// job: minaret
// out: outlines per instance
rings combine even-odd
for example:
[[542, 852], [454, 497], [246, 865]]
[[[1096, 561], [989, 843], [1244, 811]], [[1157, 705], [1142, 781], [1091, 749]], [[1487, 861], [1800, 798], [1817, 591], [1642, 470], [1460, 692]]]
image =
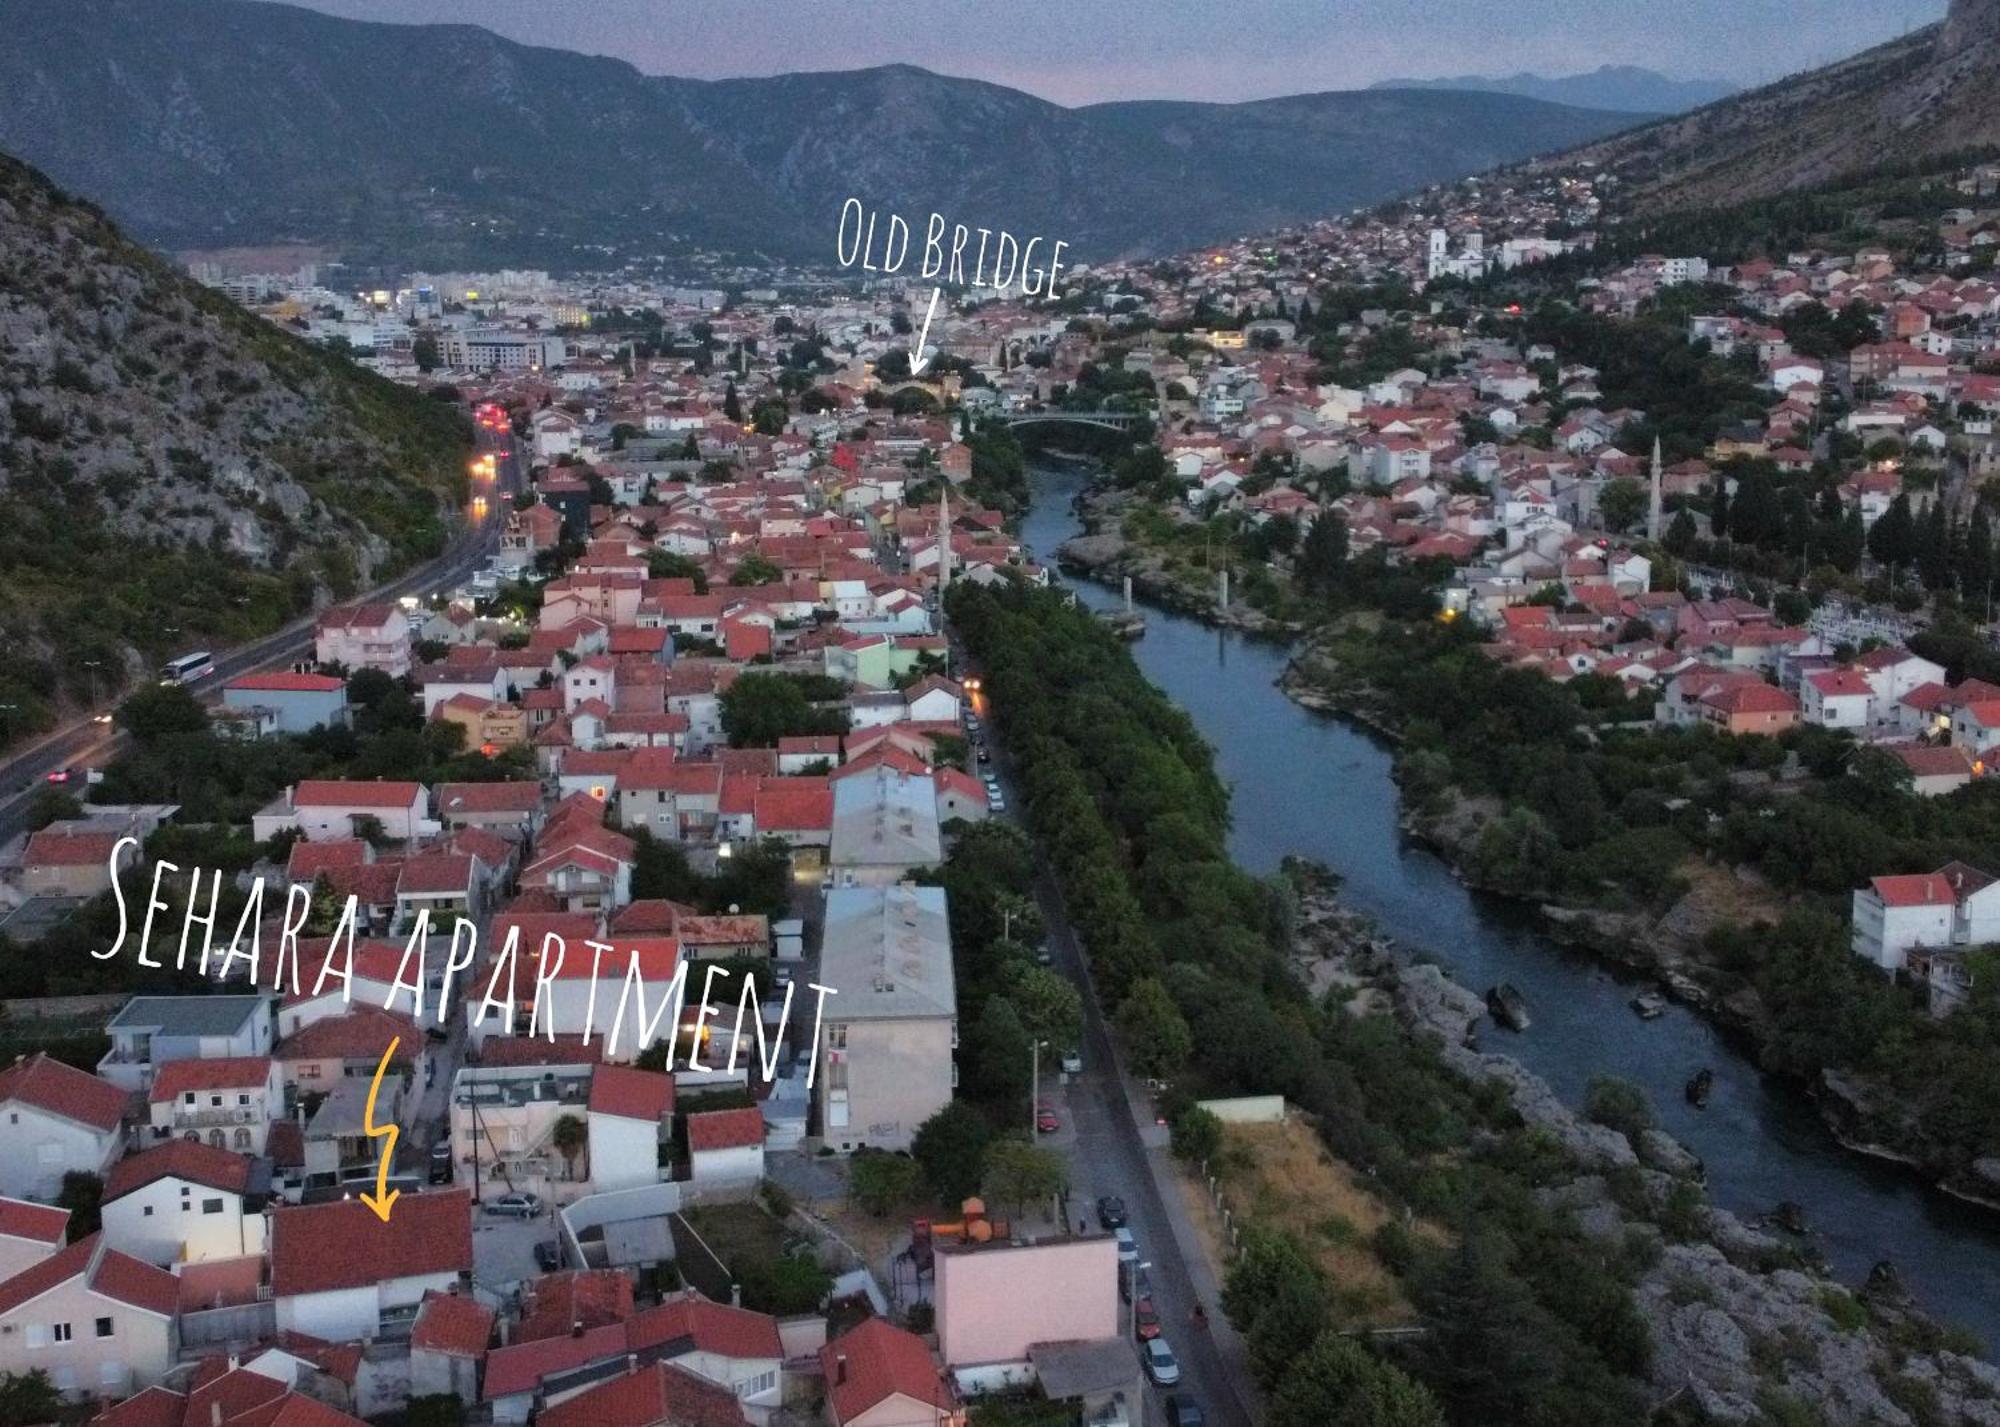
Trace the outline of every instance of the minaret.
[[940, 480], [940, 492], [937, 536], [939, 548], [938, 587], [940, 602], [951, 577], [951, 562], [949, 502], [949, 476]]
[[1650, 500], [1647, 531], [1649, 541], [1657, 543], [1662, 537], [1663, 496], [1660, 440], [1657, 435], [1653, 444], [1650, 472]]

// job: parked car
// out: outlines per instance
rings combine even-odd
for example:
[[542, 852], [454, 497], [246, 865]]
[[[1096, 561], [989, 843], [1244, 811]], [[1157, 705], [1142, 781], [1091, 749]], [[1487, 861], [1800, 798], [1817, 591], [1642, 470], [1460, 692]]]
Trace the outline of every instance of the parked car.
[[1130, 1302], [1135, 1297], [1151, 1297], [1150, 1275], [1146, 1269], [1135, 1264], [1121, 1263], [1119, 1267], [1120, 1292], [1122, 1301]]
[[1121, 1263], [1136, 1264], [1139, 1257], [1139, 1249], [1135, 1237], [1129, 1228], [1122, 1225], [1113, 1230], [1117, 1246], [1117, 1258]]
[[989, 811], [993, 813], [1006, 813], [1007, 805], [1004, 795], [996, 789], [990, 795], [988, 801]]
[[1096, 1204], [1097, 1217], [1101, 1227], [1108, 1232], [1124, 1227], [1127, 1222], [1127, 1209], [1122, 1199], [1116, 1196], [1107, 1195], [1099, 1198]]
[[1206, 1427], [1205, 1411], [1192, 1399], [1184, 1395], [1175, 1394], [1166, 1398], [1165, 1407], [1168, 1427]]
[[1134, 1305], [1134, 1331], [1137, 1338], [1143, 1342], [1159, 1337], [1162, 1327], [1159, 1315], [1150, 1297], [1140, 1297]]
[[451, 1183], [453, 1176], [453, 1167], [450, 1141], [442, 1141], [431, 1148], [429, 1159], [429, 1181], [433, 1186]]
[[1037, 1105], [1036, 1112], [1036, 1126], [1039, 1133], [1053, 1133], [1061, 1129], [1060, 1120], [1052, 1106], [1044, 1102]]
[[535, 1261], [538, 1267], [545, 1272], [554, 1272], [562, 1267], [562, 1257], [558, 1244], [548, 1241], [535, 1243], [533, 1251]]
[[991, 758], [991, 754], [989, 749], [985, 743], [981, 742], [978, 746], [977, 751], [977, 761], [982, 764], [990, 762]]
[[55, 784], [67, 784], [75, 775], [75, 771], [67, 766], [50, 771], [46, 776], [47, 783]]
[[1079, 1050], [1072, 1048], [1064, 1052], [1061, 1062], [1061, 1067], [1064, 1073], [1072, 1075], [1081, 1074], [1083, 1067], [1082, 1057]]
[[1169, 1386], [1178, 1383], [1181, 1375], [1178, 1362], [1171, 1348], [1162, 1337], [1155, 1337], [1146, 1341], [1144, 1347], [1144, 1357], [1147, 1374], [1156, 1385]]
[[483, 1212], [488, 1215], [504, 1217], [532, 1218], [540, 1212], [541, 1202], [537, 1195], [530, 1193], [511, 1193], [483, 1203]]

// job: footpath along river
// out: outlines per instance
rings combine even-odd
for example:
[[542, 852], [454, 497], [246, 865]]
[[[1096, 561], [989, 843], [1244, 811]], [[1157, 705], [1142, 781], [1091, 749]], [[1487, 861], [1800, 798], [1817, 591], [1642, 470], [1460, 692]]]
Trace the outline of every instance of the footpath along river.
[[[1660, 1124], [1703, 1158], [1715, 1202], [1750, 1219], [1789, 1199], [1805, 1210], [1811, 1245], [1843, 1280], [1858, 1285], [1876, 1261], [1890, 1260], [1924, 1309], [1979, 1333], [1990, 1357], [2000, 1354], [2000, 1214], [1952, 1199], [1897, 1166], [1865, 1158], [1838, 1146], [1798, 1091], [1767, 1078], [1702, 1018], [1676, 1003], [1650, 1023], [1638, 1020], [1626, 1004], [1640, 984], [1622, 980], [1596, 960], [1553, 942], [1518, 905], [1470, 892], [1437, 857], [1400, 837], [1389, 748], [1362, 729], [1293, 704], [1274, 684], [1288, 662], [1285, 648], [1148, 606], [1146, 634], [1132, 649], [1146, 676], [1188, 711], [1216, 751], [1218, 769], [1233, 791], [1232, 853], [1249, 871], [1269, 875], [1287, 853], [1316, 859], [1342, 875], [1344, 900], [1396, 941], [1429, 953], [1476, 993], [1503, 979], [1521, 989], [1532, 1015], [1531, 1029], [1519, 1036], [1485, 1023], [1482, 1045], [1518, 1058], [1575, 1105], [1595, 1075], [1618, 1075], [1646, 1089]], [[1034, 505], [1020, 527], [1024, 541], [1045, 562], [1081, 528], [1072, 503], [1089, 478], [1077, 470], [1033, 470]], [[1684, 1084], [1703, 1065], [1714, 1070], [1713, 1096], [1703, 1111], [1685, 1103]], [[1118, 604], [1115, 592], [1076, 578], [1066, 583], [1092, 609]]]

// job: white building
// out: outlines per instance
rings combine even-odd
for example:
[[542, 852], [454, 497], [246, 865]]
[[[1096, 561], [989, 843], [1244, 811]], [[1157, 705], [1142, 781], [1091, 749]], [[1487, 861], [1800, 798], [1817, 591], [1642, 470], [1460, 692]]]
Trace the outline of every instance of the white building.
[[125, 1092], [103, 1080], [37, 1052], [0, 1071], [0, 1195], [52, 1202], [60, 1191], [64, 1174], [73, 1171], [102, 1175], [122, 1150], [121, 1126], [129, 1102]]
[[146, 1262], [161, 1265], [262, 1255], [266, 1237], [261, 1195], [252, 1196], [252, 1162], [246, 1156], [181, 1138], [119, 1160], [106, 1180], [102, 1204], [102, 1232], [110, 1246]]
[[1912, 950], [1977, 946], [2000, 941], [2000, 881], [1963, 863], [1952, 862], [1933, 873], [1878, 877], [1853, 894], [1851, 947], [1854, 953], [1881, 969], [1892, 973], [1905, 968]]
[[320, 615], [315, 634], [315, 660], [323, 666], [337, 665], [351, 671], [372, 667], [399, 679], [410, 671], [412, 630], [408, 617], [399, 605], [390, 602], [333, 608]]
[[100, 1234], [91, 1234], [0, 1283], [0, 1373], [18, 1375], [43, 1370], [65, 1398], [98, 1397], [119, 1400], [160, 1381], [178, 1357], [177, 1284], [172, 1274], [113, 1249]]
[[385, 1327], [413, 1321], [427, 1291], [448, 1291], [470, 1275], [473, 1265], [470, 1195], [463, 1190], [401, 1195], [386, 1223], [357, 1199], [274, 1210], [271, 1225], [271, 1284], [278, 1328], [341, 1342], [381, 1336]]
[[675, 1101], [675, 1081], [667, 1074], [602, 1063], [592, 1071], [586, 1118], [591, 1190], [598, 1193], [656, 1183], [666, 1177], [661, 1161], [661, 1147], [666, 1139]]

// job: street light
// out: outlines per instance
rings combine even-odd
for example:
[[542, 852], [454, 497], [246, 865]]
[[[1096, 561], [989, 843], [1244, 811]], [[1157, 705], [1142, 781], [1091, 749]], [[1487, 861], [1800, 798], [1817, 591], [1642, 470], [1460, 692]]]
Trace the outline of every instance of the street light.
[[1035, 1142], [1039, 1135], [1039, 1052], [1046, 1042], [1034, 1039], [1031, 1043], [1031, 1098], [1030, 1115], [1031, 1143]]

